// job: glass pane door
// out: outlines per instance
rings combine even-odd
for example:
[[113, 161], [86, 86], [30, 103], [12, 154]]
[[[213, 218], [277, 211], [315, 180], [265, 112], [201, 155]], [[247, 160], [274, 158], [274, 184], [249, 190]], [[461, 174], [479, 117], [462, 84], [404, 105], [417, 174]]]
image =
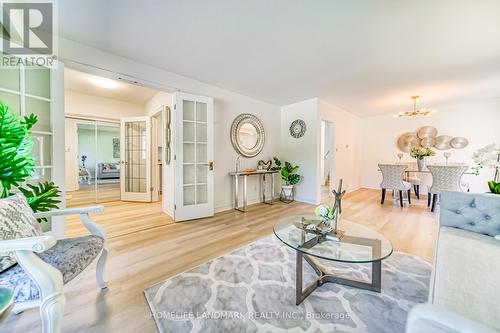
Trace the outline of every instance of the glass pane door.
[[183, 200], [184, 206], [207, 203], [208, 197], [207, 180], [207, 176], [209, 165], [207, 154], [207, 103], [183, 100], [183, 157], [183, 183], [184, 191]]
[[150, 168], [151, 150], [150, 143], [151, 127], [149, 117], [137, 117], [133, 118], [126, 118], [122, 119], [121, 152], [121, 186], [122, 200], [139, 201], [151, 202], [151, 188], [150, 183], [151, 179]]
[[[178, 106], [175, 115], [180, 130], [176, 132], [176, 140], [181, 143], [177, 146], [175, 178], [177, 182], [176, 188], [176, 208], [175, 217], [177, 221], [213, 215], [213, 189], [212, 185], [213, 177], [212, 168], [213, 144], [212, 99], [205, 97], [178, 93], [176, 101]], [[181, 187], [178, 192], [177, 186]]]

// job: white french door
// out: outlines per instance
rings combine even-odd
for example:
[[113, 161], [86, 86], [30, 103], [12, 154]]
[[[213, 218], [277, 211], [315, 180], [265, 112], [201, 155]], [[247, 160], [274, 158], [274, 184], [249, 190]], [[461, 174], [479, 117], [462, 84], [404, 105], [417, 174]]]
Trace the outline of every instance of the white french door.
[[176, 221], [190, 220], [214, 215], [213, 178], [213, 98], [182, 93], [175, 93], [174, 122], [175, 126], [174, 135], [175, 152], [174, 159], [174, 179], [175, 197], [174, 216]]
[[120, 154], [121, 158], [120, 177], [121, 199], [125, 201], [132, 201], [151, 202], [151, 121], [149, 117], [131, 117], [121, 119], [121, 125]]

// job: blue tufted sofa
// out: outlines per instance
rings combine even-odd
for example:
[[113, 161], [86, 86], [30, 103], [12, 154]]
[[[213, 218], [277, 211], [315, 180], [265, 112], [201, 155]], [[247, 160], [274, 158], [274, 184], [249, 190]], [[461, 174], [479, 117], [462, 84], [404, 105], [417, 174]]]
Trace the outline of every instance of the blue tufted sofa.
[[500, 234], [500, 196], [492, 194], [478, 194], [458, 192], [442, 192], [441, 199], [440, 225], [430, 289], [429, 304], [418, 305], [409, 313], [406, 333], [469, 332], [486, 333], [500, 332], [500, 241], [492, 237]]

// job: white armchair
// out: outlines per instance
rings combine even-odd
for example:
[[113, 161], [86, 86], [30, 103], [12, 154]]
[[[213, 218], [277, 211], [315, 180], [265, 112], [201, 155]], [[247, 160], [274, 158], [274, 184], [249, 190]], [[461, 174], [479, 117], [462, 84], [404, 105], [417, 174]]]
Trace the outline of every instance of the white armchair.
[[106, 243], [106, 233], [102, 228], [90, 219], [89, 214], [103, 212], [103, 206], [57, 210], [34, 214], [37, 218], [79, 214], [83, 224], [92, 234], [89, 236], [56, 240], [52, 235], [46, 235], [8, 240], [0, 240], [0, 252], [13, 251], [18, 264], [0, 273], [0, 286], [11, 289], [14, 293], [15, 304], [13, 312], [17, 314], [29, 308], [40, 307], [43, 333], [60, 332], [64, 305], [64, 289], [77, 282], [77, 277], [87, 270], [96, 265], [96, 275], [97, 283], [101, 289], [107, 288], [104, 278], [104, 272], [108, 251]]

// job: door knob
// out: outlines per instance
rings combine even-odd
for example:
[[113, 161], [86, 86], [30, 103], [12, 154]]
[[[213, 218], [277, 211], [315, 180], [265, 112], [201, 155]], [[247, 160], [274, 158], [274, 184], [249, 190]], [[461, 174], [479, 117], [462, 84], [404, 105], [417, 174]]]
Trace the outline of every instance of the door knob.
[[208, 165], [210, 171], [213, 171], [214, 167], [213, 166], [213, 162], [209, 162]]

